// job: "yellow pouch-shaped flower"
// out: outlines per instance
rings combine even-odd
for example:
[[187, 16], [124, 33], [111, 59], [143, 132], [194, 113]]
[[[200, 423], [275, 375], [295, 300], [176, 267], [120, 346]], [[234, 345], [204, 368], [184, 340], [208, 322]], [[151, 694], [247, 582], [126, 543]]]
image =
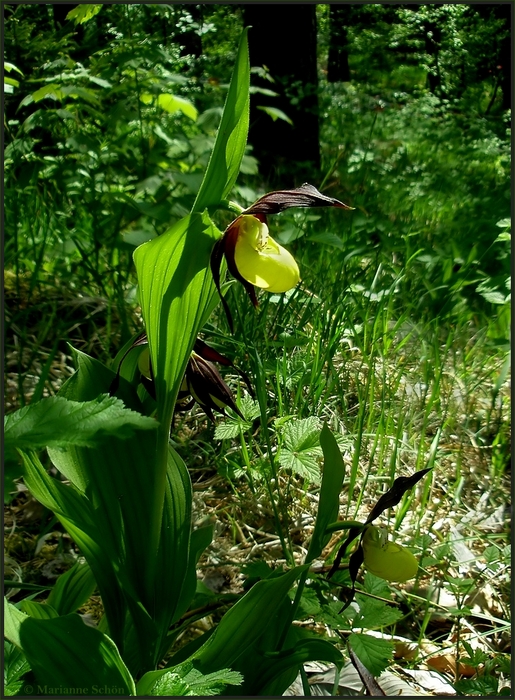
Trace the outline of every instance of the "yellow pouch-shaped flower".
[[365, 531], [362, 539], [362, 543], [365, 567], [373, 574], [388, 581], [403, 582], [415, 577], [418, 569], [418, 562], [415, 556], [407, 549], [397, 544], [389, 542], [385, 531], [371, 525]]
[[292, 255], [269, 236], [268, 226], [252, 215], [242, 215], [238, 221], [238, 234], [236, 240], [234, 254], [234, 262], [239, 273], [249, 283], [272, 293], [279, 293], [287, 291], [297, 285], [300, 279], [300, 274], [298, 266]]

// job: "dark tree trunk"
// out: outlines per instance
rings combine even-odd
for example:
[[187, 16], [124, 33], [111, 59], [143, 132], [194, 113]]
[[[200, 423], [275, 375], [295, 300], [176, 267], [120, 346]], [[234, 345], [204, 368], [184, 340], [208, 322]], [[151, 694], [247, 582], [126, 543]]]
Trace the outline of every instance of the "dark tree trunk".
[[339, 5], [330, 5], [330, 32], [327, 77], [328, 82], [347, 82], [351, 80], [348, 58], [348, 53], [347, 26], [353, 6], [346, 4]]
[[511, 59], [512, 54], [511, 43], [511, 33], [512, 23], [513, 3], [496, 3], [494, 4], [473, 4], [472, 7], [477, 12], [486, 20], [492, 15], [497, 19], [501, 19], [505, 22], [507, 33], [505, 37], [500, 40], [496, 60], [498, 64], [497, 70], [500, 71], [499, 82], [502, 92], [502, 102], [501, 109], [507, 110], [512, 108], [512, 82]]
[[203, 18], [203, 5], [188, 5], [186, 7], [194, 22], [198, 26], [185, 32], [180, 36], [179, 41], [182, 45], [180, 55], [183, 56], [190, 55], [196, 58], [200, 57], [202, 54], [202, 43], [201, 36], [199, 29], [202, 24]]
[[439, 66], [439, 54], [441, 42], [441, 27], [435, 22], [426, 22], [424, 25], [425, 48], [428, 55], [432, 58], [433, 62], [434, 71], [429, 72], [427, 77], [429, 88], [431, 93], [441, 96], [441, 78]]
[[[269, 184], [284, 187], [301, 184], [308, 179], [314, 180], [318, 179], [320, 164], [319, 141], [318, 91], [316, 43], [316, 6], [311, 4], [245, 4], [243, 8], [244, 24], [252, 27], [249, 34], [250, 67], [265, 67], [275, 82], [271, 83], [264, 78], [254, 74], [251, 79], [254, 86], [273, 90], [279, 94], [276, 98], [258, 93], [251, 95], [251, 104], [249, 140], [260, 163], [260, 171]], [[284, 112], [293, 122], [293, 126], [281, 119], [275, 121], [258, 106], [274, 107]]]

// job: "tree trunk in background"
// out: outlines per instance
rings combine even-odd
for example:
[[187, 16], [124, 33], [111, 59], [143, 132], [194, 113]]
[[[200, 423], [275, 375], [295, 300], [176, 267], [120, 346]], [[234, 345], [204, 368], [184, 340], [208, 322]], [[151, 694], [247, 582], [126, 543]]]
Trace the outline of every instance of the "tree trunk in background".
[[430, 92], [441, 97], [445, 96], [442, 90], [441, 79], [439, 64], [439, 54], [442, 37], [441, 28], [437, 22], [426, 21], [423, 26], [426, 53], [433, 59], [433, 70], [427, 74], [427, 79]]
[[512, 87], [511, 55], [512, 57], [511, 42], [511, 34], [513, 3], [497, 4], [473, 4], [472, 7], [479, 15], [487, 21], [492, 14], [495, 18], [505, 22], [508, 33], [499, 43], [497, 58], [500, 72], [500, 78], [499, 82], [502, 90], [502, 109], [507, 110], [511, 108]]
[[[252, 85], [278, 92], [277, 98], [258, 93], [251, 95], [250, 127], [249, 140], [253, 147], [253, 152], [260, 164], [260, 172], [270, 185], [284, 187], [301, 184], [308, 179], [318, 180], [320, 166], [316, 24], [316, 4], [245, 4], [243, 8], [244, 25], [252, 27], [249, 34], [250, 67], [265, 67], [275, 82], [271, 82], [255, 74], [252, 75]], [[293, 126], [280, 119], [273, 121], [269, 115], [258, 109], [259, 105], [273, 107], [283, 111], [293, 122]]]
[[350, 14], [353, 8], [347, 4], [342, 4], [338, 5], [330, 5], [330, 33], [328, 59], [327, 78], [328, 82], [347, 82], [351, 80], [348, 58], [347, 35], [347, 26]]
[[190, 14], [194, 24], [199, 26], [183, 33], [175, 39], [182, 44], [180, 55], [183, 56], [190, 55], [196, 58], [200, 57], [202, 54], [202, 45], [201, 34], [199, 33], [199, 29], [203, 21], [203, 5], [197, 5], [189, 4], [184, 7]]

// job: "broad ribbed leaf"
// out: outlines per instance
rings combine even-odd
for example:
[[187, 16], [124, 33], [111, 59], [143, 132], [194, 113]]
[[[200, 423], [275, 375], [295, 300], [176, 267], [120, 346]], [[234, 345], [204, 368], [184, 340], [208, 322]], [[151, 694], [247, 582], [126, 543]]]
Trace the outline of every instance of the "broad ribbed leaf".
[[315, 526], [306, 558], [304, 563], [310, 563], [319, 556], [331, 538], [331, 532], [327, 532], [327, 526], [337, 520], [339, 509], [339, 497], [343, 483], [345, 471], [345, 467], [340, 450], [335, 438], [325, 423], [320, 436], [320, 443], [323, 451], [324, 459], [323, 473], [317, 514]]
[[261, 685], [259, 691], [261, 695], [282, 695], [288, 685], [278, 689], [275, 680], [290, 669], [300, 670], [302, 664], [309, 661], [320, 661], [333, 663], [339, 667], [343, 666], [343, 657], [341, 653], [336, 647], [326, 640], [313, 638], [299, 641], [292, 649], [288, 649], [278, 653], [276, 657], [268, 658], [261, 680]]
[[74, 612], [86, 602], [93, 593], [96, 587], [96, 582], [91, 569], [87, 562], [76, 562], [73, 567], [59, 577], [47, 600], [48, 605], [52, 606], [60, 615], [64, 615]]
[[32, 495], [41, 503], [55, 514], [81, 550], [91, 567], [101, 594], [112, 637], [121, 643], [124, 624], [126, 606], [119, 588], [113, 564], [116, 560], [115, 553], [111, 549], [108, 542], [103, 541], [103, 546], [98, 545], [102, 538], [96, 527], [95, 520], [88, 499], [74, 488], [54, 479], [48, 474], [35, 454], [22, 454], [24, 473], [24, 480]]
[[107, 395], [102, 395], [92, 401], [77, 402], [58, 396], [48, 397], [6, 416], [4, 422], [4, 439], [5, 451], [13, 453], [17, 449], [40, 449], [46, 447], [65, 447], [71, 445], [78, 445], [92, 447], [101, 443], [110, 437], [128, 438], [138, 430], [156, 429], [157, 425], [156, 421], [126, 408], [121, 400]]
[[226, 613], [213, 634], [193, 656], [195, 660], [195, 666], [204, 673], [210, 673], [222, 668], [234, 668], [234, 662], [252, 646], [267, 629], [273, 616], [278, 612], [282, 605], [286, 594], [295, 581], [307, 567], [302, 565], [280, 576], [260, 581], [252, 587], [248, 593]]
[[25, 599], [20, 603], [20, 609], [26, 614], [36, 619], [50, 619], [58, 617], [58, 613], [51, 605], [39, 603], [34, 601]]
[[158, 405], [158, 418], [163, 424], [171, 419], [178, 391], [197, 335], [206, 319], [206, 313], [215, 291], [209, 266], [210, 255], [214, 244], [221, 234], [212, 223], [207, 215], [194, 214], [184, 218], [163, 235], [138, 247], [134, 253], [134, 257], [139, 283], [140, 302], [148, 339]]
[[202, 211], [208, 207], [217, 205], [229, 195], [238, 175], [247, 140], [249, 121], [249, 97], [250, 69], [248, 53], [247, 34], [248, 29], [245, 29], [241, 37], [235, 64], [221, 122], [218, 130], [216, 139], [207, 170], [193, 206], [192, 211], [197, 212]]
[[5, 633], [8, 639], [22, 649], [35, 675], [39, 686], [45, 687], [41, 694], [48, 695], [63, 695], [78, 694], [71, 689], [80, 688], [81, 695], [96, 695], [102, 687], [101, 695], [135, 695], [134, 682], [122, 660], [113, 641], [97, 629], [86, 625], [77, 614], [45, 620], [40, 620], [25, 616], [5, 600], [5, 614], [6, 620]]

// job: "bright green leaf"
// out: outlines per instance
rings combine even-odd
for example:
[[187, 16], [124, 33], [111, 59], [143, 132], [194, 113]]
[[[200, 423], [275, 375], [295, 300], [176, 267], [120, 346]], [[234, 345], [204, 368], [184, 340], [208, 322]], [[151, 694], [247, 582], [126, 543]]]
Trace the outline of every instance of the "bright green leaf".
[[24, 674], [31, 670], [25, 656], [21, 650], [15, 645], [4, 639], [4, 692], [6, 697], [17, 695], [24, 684], [21, 679]]
[[73, 20], [77, 24], [84, 24], [97, 14], [99, 13], [103, 6], [102, 4], [96, 4], [91, 5], [82, 3], [72, 10], [66, 15], [66, 20]]
[[257, 106], [257, 109], [261, 110], [271, 117], [274, 122], [278, 119], [282, 120], [293, 126], [293, 121], [281, 110], [277, 108], [269, 106]]
[[393, 657], [394, 645], [392, 642], [365, 634], [352, 633], [349, 637], [348, 643], [364, 665], [376, 678], [387, 668]]
[[45, 98], [49, 97], [54, 100], [59, 101], [63, 100], [64, 94], [63, 89], [59, 86], [55, 84], [50, 84], [43, 87], [32, 93], [32, 97], [33, 101], [38, 102]]
[[93, 593], [96, 587], [96, 582], [90, 567], [86, 562], [76, 562], [73, 567], [59, 577], [47, 600], [47, 604], [51, 606], [57, 611], [59, 615], [65, 615], [74, 612], [86, 602]]
[[33, 618], [43, 620], [50, 619], [58, 617], [58, 613], [51, 605], [39, 603], [26, 599], [21, 602], [20, 609], [26, 614]]
[[345, 471], [345, 467], [337, 441], [325, 423], [319, 438], [324, 457], [323, 475], [315, 527], [306, 557], [305, 563], [309, 563], [319, 556], [331, 537], [331, 533], [326, 531], [329, 524], [337, 520], [339, 509], [339, 496], [343, 483]]
[[135, 695], [134, 682], [122, 660], [116, 647], [112, 640], [95, 628], [85, 625], [80, 617], [76, 614], [45, 620], [40, 620], [25, 616], [5, 600], [5, 636], [23, 651], [36, 677], [38, 684], [45, 688], [42, 694], [51, 695], [77, 695], [75, 689], [80, 688], [80, 695], [98, 695], [101, 687], [100, 695]]
[[206, 313], [216, 291], [208, 265], [213, 246], [220, 234], [207, 215], [193, 214], [181, 220], [163, 235], [138, 247], [133, 254], [138, 275], [140, 300], [148, 338], [155, 383], [158, 406], [158, 418], [166, 422], [171, 418], [177, 395], [195, 339], [206, 319]]
[[228, 197], [238, 175], [247, 140], [249, 117], [249, 89], [250, 71], [247, 40], [247, 28], [242, 34], [231, 81], [222, 118], [206, 173], [194, 203], [192, 211], [203, 211], [206, 207], [215, 206]]
[[353, 619], [353, 628], [364, 629], [378, 629], [393, 624], [403, 617], [403, 613], [399, 609], [379, 600], [372, 598], [358, 595], [355, 596], [360, 608], [359, 612]]
[[132, 436], [136, 430], [154, 430], [157, 426], [156, 421], [126, 408], [121, 400], [107, 395], [103, 395], [92, 401], [82, 402], [71, 401], [61, 396], [48, 397], [6, 416], [4, 420], [4, 441], [6, 453], [12, 453], [17, 449], [39, 449], [45, 447], [54, 447], [59, 448], [71, 445], [92, 446], [97, 445], [108, 437], [128, 438]]
[[158, 95], [157, 104], [166, 111], [172, 114], [179, 111], [188, 116], [191, 120], [196, 121], [198, 115], [198, 111], [190, 101], [181, 97], [167, 93], [162, 93]]
[[225, 614], [215, 631], [205, 643], [192, 657], [195, 661], [195, 666], [205, 673], [213, 672], [222, 668], [233, 667], [233, 662], [245, 652], [267, 629], [273, 616], [278, 612], [283, 603], [284, 597], [294, 582], [307, 567], [301, 566], [293, 569], [287, 573], [277, 577], [259, 581]]

